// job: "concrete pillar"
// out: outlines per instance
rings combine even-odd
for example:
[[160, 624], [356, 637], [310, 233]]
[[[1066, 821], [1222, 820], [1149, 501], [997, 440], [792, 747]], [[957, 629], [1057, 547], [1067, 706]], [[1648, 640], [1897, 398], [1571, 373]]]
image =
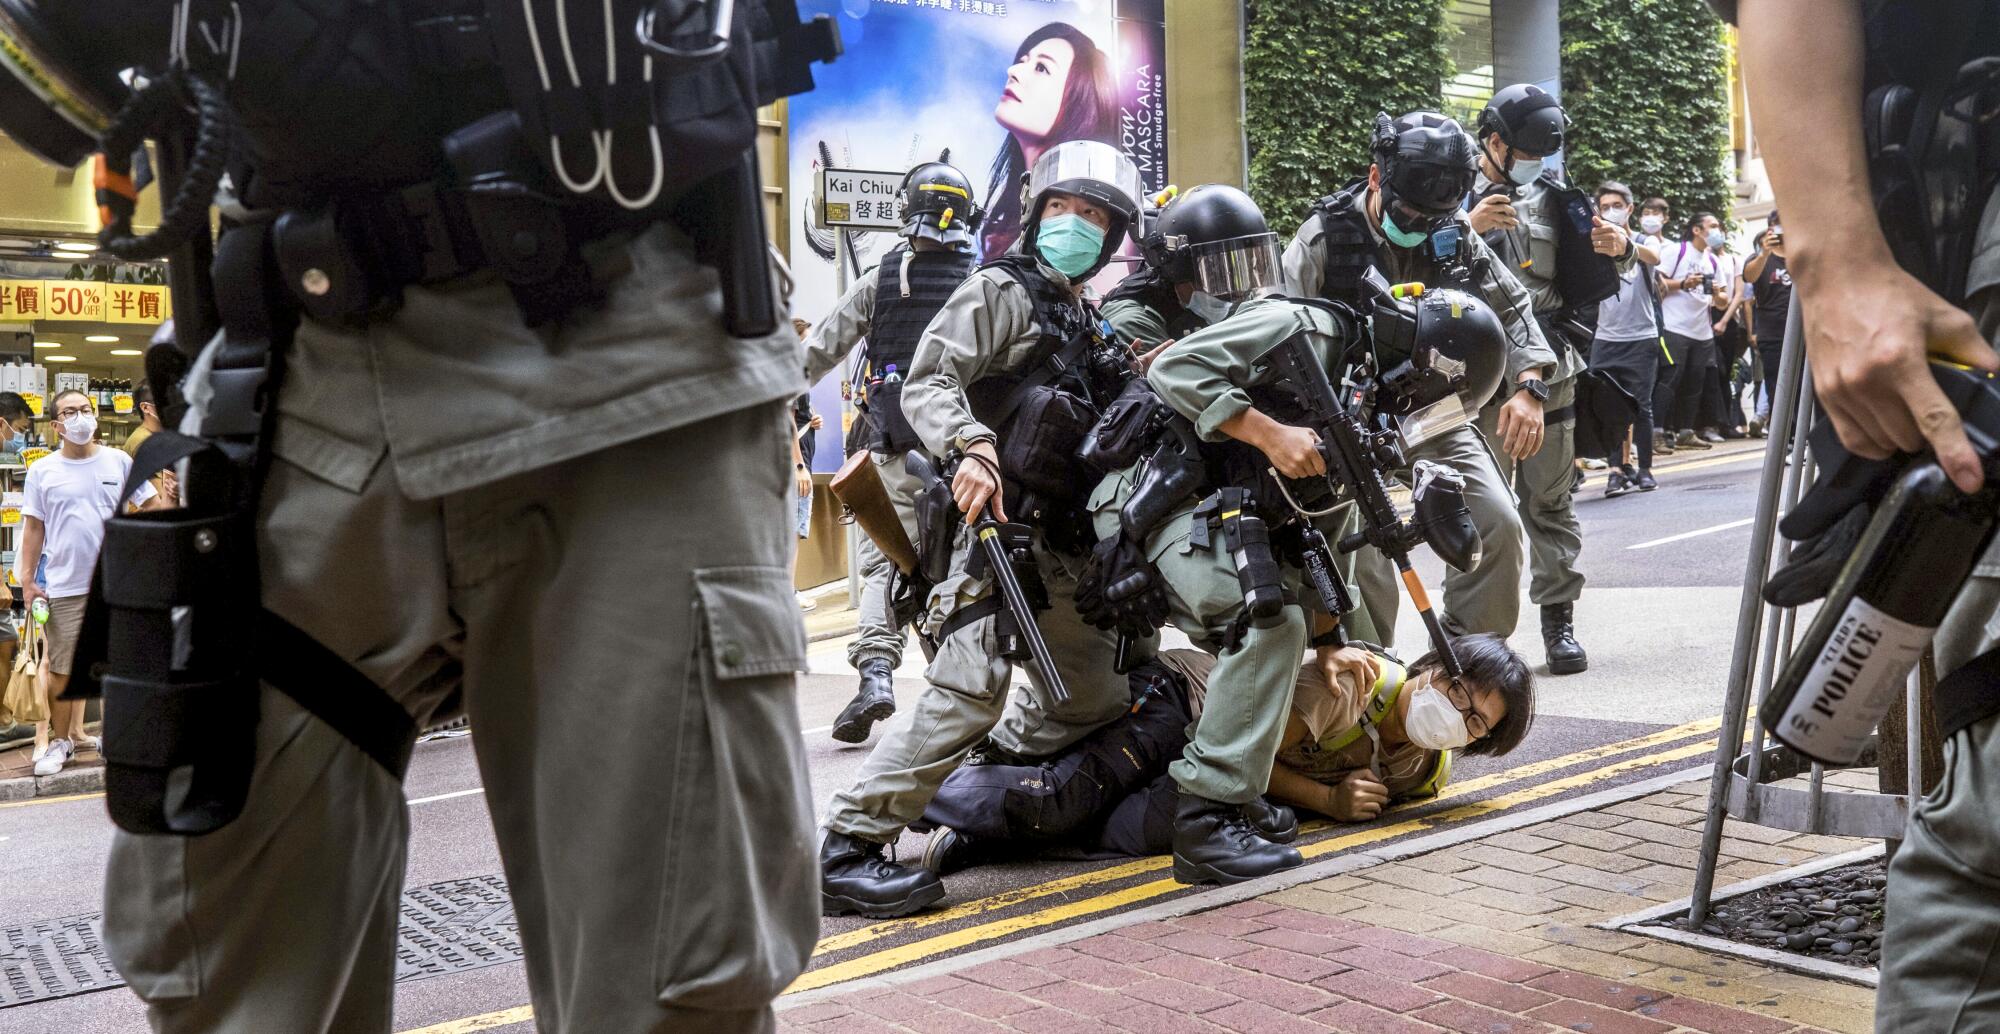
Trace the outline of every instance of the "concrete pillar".
[[1519, 83], [1534, 84], [1560, 97], [1560, 0], [1493, 0], [1491, 9], [1494, 39], [1494, 71], [1496, 88]]
[[1241, 0], [1166, 0], [1168, 131], [1169, 178], [1181, 188], [1211, 182], [1247, 187], [1247, 147], [1243, 126], [1242, 58], [1243, 16]]

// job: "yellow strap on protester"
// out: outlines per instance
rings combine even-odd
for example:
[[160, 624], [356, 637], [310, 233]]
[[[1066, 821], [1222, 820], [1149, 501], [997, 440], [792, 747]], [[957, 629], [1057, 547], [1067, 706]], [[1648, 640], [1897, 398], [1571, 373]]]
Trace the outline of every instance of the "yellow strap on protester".
[[1430, 775], [1424, 782], [1407, 793], [1398, 795], [1398, 799], [1428, 797], [1438, 795], [1449, 781], [1454, 753], [1450, 750], [1436, 751], [1437, 758]]

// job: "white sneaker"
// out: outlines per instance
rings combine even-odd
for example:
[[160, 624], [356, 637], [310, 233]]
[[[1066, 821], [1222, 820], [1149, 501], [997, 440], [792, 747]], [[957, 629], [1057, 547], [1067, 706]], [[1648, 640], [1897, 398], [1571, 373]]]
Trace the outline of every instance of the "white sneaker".
[[101, 749], [101, 740], [97, 737], [81, 732], [77, 732], [70, 738], [73, 752], [89, 749]]
[[58, 773], [73, 753], [72, 745], [68, 739], [56, 739], [51, 742], [45, 754], [35, 762], [33, 771], [36, 776], [51, 776]]

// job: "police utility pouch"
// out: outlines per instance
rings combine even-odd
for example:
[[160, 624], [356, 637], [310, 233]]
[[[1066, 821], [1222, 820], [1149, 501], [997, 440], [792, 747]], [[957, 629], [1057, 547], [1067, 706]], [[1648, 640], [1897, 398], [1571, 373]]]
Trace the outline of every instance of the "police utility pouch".
[[1591, 237], [1596, 212], [1593, 200], [1582, 191], [1570, 186], [1550, 183], [1545, 203], [1555, 206], [1557, 247], [1555, 281], [1567, 309], [1593, 305], [1616, 295], [1622, 284], [1614, 258], [1595, 252]]
[[1020, 404], [1001, 443], [1000, 468], [1005, 476], [1044, 500], [1063, 504], [1073, 501], [1083, 483], [1076, 471], [1077, 458], [1085, 439], [1100, 418], [1096, 409], [1083, 397], [1049, 384], [1030, 389]]
[[1080, 448], [1080, 459], [1094, 469], [1104, 472], [1119, 470], [1136, 462], [1153, 443], [1173, 412], [1162, 400], [1143, 377], [1133, 377], [1085, 437]]
[[254, 525], [248, 513], [196, 516], [182, 509], [115, 516], [108, 521], [95, 592], [117, 635], [111, 637], [102, 677], [107, 806], [114, 822], [127, 832], [192, 835], [216, 830], [235, 818], [247, 799], [255, 756], [260, 691], [254, 651], [241, 648], [244, 640], [255, 635], [257, 598], [240, 592], [245, 584], [255, 586]]

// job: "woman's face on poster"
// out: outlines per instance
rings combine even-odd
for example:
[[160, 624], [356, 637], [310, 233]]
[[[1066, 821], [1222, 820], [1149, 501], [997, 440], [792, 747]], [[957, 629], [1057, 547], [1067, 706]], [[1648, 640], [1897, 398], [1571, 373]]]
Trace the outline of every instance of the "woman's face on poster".
[[1076, 51], [1070, 42], [1060, 39], [1047, 39], [1037, 43], [1009, 69], [1005, 90], [995, 110], [995, 119], [1016, 136], [1032, 142], [1047, 137], [1060, 115], [1064, 95]]

